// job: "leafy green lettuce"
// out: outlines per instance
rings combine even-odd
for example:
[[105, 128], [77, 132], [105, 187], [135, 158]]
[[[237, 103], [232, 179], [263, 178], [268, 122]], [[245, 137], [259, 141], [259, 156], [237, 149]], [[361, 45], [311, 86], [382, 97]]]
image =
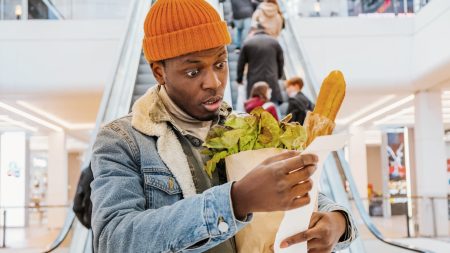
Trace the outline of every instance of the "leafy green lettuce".
[[233, 114], [229, 116], [223, 125], [216, 125], [212, 127], [208, 134], [204, 144], [205, 149], [202, 153], [210, 156], [212, 158], [207, 163], [205, 167], [207, 174], [211, 177], [218, 163], [223, 159], [230, 155], [249, 150], [255, 150], [265, 148], [277, 148], [293, 150], [301, 150], [306, 140], [306, 132], [303, 126], [296, 122], [289, 122], [292, 117], [289, 115], [279, 122], [271, 114], [259, 106], [249, 114], [239, 115]]

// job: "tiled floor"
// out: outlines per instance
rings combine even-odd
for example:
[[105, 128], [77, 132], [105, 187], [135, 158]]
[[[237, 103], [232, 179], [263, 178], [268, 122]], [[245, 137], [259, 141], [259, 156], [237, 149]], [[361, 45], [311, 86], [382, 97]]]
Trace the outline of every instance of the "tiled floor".
[[[35, 226], [27, 228], [8, 228], [6, 241], [7, 249], [0, 249], [0, 253], [8, 253], [13, 252], [21, 253], [42, 252], [56, 237], [59, 231], [57, 230], [50, 230], [44, 227]], [[450, 237], [446, 238], [431, 239], [421, 238], [416, 238], [406, 239], [406, 221], [404, 216], [394, 216], [388, 219], [377, 217], [372, 218], [373, 221], [385, 237], [393, 239], [396, 241], [402, 242], [427, 249], [435, 249], [436, 253], [450, 253]], [[357, 214], [355, 215], [356, 221], [360, 229], [360, 234], [365, 246], [367, 253], [378, 253], [382, 252], [395, 253], [406, 253], [407, 251], [387, 245], [377, 240], [364, 225]], [[56, 252], [63, 253], [68, 252], [69, 240], [64, 243], [64, 246]], [[2, 238], [0, 236], [0, 246]], [[450, 230], [450, 222], [449, 227]]]

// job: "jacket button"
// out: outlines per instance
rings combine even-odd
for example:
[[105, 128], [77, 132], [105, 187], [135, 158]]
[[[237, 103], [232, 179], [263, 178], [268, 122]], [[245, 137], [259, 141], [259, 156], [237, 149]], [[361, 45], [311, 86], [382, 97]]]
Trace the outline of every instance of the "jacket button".
[[201, 145], [201, 141], [199, 139], [195, 138], [194, 137], [192, 141], [194, 146], [199, 147]]
[[229, 229], [229, 226], [225, 221], [221, 220], [218, 225], [218, 228], [221, 233], [227, 233]]

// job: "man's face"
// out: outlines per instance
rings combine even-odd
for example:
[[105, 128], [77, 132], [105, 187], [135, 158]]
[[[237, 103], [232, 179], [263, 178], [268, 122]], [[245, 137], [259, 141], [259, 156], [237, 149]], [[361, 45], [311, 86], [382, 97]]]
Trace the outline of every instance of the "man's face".
[[154, 74], [159, 83], [165, 86], [168, 94], [175, 104], [191, 116], [199, 120], [207, 121], [217, 118], [220, 106], [223, 99], [225, 87], [226, 87], [228, 75], [227, 53], [225, 47], [221, 46], [213, 49], [197, 52], [167, 60], [162, 63], [153, 63], [151, 67]]

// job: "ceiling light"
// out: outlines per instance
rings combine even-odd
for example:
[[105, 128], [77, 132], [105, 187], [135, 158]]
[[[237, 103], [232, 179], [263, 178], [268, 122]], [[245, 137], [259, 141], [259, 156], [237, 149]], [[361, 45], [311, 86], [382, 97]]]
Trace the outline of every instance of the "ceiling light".
[[63, 130], [62, 128], [53, 124], [49, 122], [34, 116], [21, 110], [15, 108], [7, 104], [0, 102], [0, 107], [6, 110], [16, 114], [27, 119], [53, 130], [58, 132], [62, 132]]
[[24, 123], [24, 122], [17, 121], [12, 119], [7, 116], [3, 115], [0, 115], [0, 120], [1, 120], [10, 124], [12, 124], [16, 126], [21, 127], [21, 128], [29, 130], [33, 132], [37, 132], [38, 131], [37, 128], [36, 128]]
[[363, 124], [384, 114], [401, 106], [413, 100], [415, 96], [416, 95], [411, 95], [394, 103], [370, 114], [363, 118], [353, 123], [352, 126], [358, 126]]
[[84, 130], [91, 129], [95, 127], [95, 123], [84, 123], [76, 124], [68, 122], [60, 118], [55, 115], [43, 110], [39, 109], [32, 105], [24, 101], [17, 101], [17, 105], [18, 104], [31, 111], [52, 121], [57, 123], [67, 129], [72, 130]]
[[381, 106], [390, 100], [396, 97], [394, 96], [396, 95], [389, 95], [380, 99], [369, 105], [354, 113], [348, 117], [341, 119], [337, 119], [336, 122], [339, 125], [346, 125], [351, 122], [365, 114]]
[[[399, 112], [389, 115], [384, 118], [374, 122], [374, 125], [380, 125], [391, 120], [391, 119], [395, 119], [401, 116], [408, 116], [405, 114], [408, 114], [412, 112], [414, 112], [414, 107], [412, 106], [402, 110]], [[415, 117], [413, 116], [412, 116], [413, 118]]]

